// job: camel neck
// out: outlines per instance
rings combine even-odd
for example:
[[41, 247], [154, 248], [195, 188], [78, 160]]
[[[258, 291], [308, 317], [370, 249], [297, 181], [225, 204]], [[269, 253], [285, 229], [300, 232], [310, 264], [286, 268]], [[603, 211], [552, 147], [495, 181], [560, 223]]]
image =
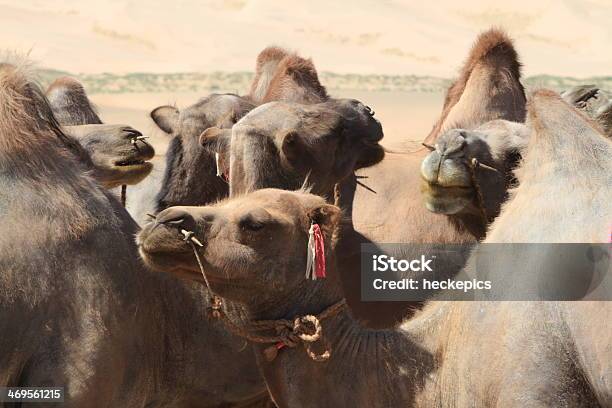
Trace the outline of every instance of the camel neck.
[[[403, 328], [380, 330], [366, 329], [353, 318], [349, 310], [345, 309], [328, 318], [319, 320], [322, 328], [320, 340], [311, 344], [299, 343], [293, 347], [282, 347], [272, 361], [265, 357], [269, 344], [256, 344], [254, 348], [258, 362], [272, 396], [279, 408], [297, 406], [359, 406], [378, 407], [413, 406], [421, 385], [430, 378], [436, 365], [436, 342], [431, 341], [432, 331], [439, 319], [423, 319], [412, 324], [410, 331]], [[306, 350], [318, 356], [329, 350], [329, 359], [323, 362], [314, 360]], [[319, 313], [322, 309], [311, 304], [307, 309], [312, 314]]]
[[487, 224], [480, 213], [476, 212], [472, 212], [468, 213], [462, 213], [448, 216], [451, 223], [459, 232], [467, 231], [478, 241], [482, 240], [486, 236]]
[[246, 314], [250, 321], [280, 319], [292, 319], [296, 317], [310, 314], [315, 316], [329, 306], [343, 299], [342, 291], [336, 281], [332, 276], [324, 279], [319, 279], [315, 281], [304, 278], [303, 283], [273, 300], [268, 299], [264, 300], [253, 299], [251, 303], [245, 306]]

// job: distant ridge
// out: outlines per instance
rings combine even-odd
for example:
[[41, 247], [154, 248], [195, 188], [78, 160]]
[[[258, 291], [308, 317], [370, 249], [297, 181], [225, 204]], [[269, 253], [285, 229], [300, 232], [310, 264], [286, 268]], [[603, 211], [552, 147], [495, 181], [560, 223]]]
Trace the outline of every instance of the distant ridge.
[[[50, 69], [39, 69], [39, 77], [45, 87], [58, 77], [68, 75], [76, 77], [83, 82], [88, 93], [182, 92], [225, 92], [246, 93], [253, 77], [253, 72], [174, 73], [166, 74], [144, 73], [114, 74], [110, 73], [94, 74], [76, 74]], [[320, 76], [321, 82], [331, 91], [359, 90], [366, 91], [440, 92], [445, 91], [451, 81], [450, 79], [426, 76], [404, 75], [369, 75], [322, 72]], [[604, 89], [612, 89], [612, 76], [580, 78], [539, 75], [526, 78], [523, 82], [527, 88], [548, 88], [560, 91], [582, 84], [592, 84]]]

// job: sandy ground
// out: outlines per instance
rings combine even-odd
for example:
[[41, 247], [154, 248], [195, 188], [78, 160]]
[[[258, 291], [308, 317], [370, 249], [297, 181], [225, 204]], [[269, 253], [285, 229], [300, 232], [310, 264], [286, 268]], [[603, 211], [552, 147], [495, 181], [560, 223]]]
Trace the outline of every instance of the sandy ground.
[[[129, 93], [125, 94], [91, 94], [91, 98], [98, 108], [101, 117], [106, 123], [127, 124], [150, 136], [150, 141], [156, 150], [156, 156], [153, 161], [154, 168], [150, 176], [138, 185], [128, 187], [127, 208], [135, 219], [141, 224], [146, 220], [146, 213], [154, 212], [153, 207], [154, 198], [161, 184], [165, 167], [165, 154], [170, 137], [157, 128], [149, 116], [149, 112], [158, 106], [168, 104], [175, 104], [179, 109], [190, 105], [203, 95], [195, 93]], [[419, 147], [419, 143], [427, 135], [440, 112], [443, 101], [443, 94], [438, 93], [393, 92], [373, 92], [354, 91], [339, 93], [331, 92], [332, 96], [358, 99], [372, 108], [383, 125], [384, 134], [383, 145], [390, 149], [399, 150], [412, 150]]]

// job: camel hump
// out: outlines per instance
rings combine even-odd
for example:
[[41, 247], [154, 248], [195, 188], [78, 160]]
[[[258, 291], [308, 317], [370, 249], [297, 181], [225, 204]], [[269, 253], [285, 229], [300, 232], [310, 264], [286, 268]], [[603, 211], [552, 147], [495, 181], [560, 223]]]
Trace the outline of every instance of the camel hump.
[[275, 46], [270, 46], [262, 50], [257, 57], [256, 62], [256, 73], [260, 73], [265, 65], [271, 63], [276, 65], [286, 56], [290, 55], [289, 51], [283, 48]]
[[473, 45], [463, 69], [466, 74], [472, 71], [478, 64], [495, 65], [503, 64], [510, 72], [514, 78], [520, 78], [520, 73], [521, 65], [518, 54], [515, 49], [513, 42], [507, 34], [503, 30], [496, 28], [492, 28], [480, 34]]
[[[2, 141], [7, 142], [11, 139], [16, 142], [20, 135], [24, 135], [36, 128], [39, 120], [54, 121], [51, 113], [45, 109], [44, 98], [40, 89], [34, 82], [30, 80], [31, 73], [27, 63], [16, 62], [18, 63], [0, 63], [0, 132]], [[23, 140], [25, 144], [29, 140]]]
[[321, 84], [314, 64], [311, 59], [306, 59], [283, 48], [271, 46], [261, 51], [257, 58], [255, 76], [251, 85], [249, 96], [255, 103], [263, 103], [278, 100], [287, 100], [305, 103], [313, 103], [320, 102], [328, 98], [327, 92]]
[[81, 82], [75, 78], [68, 76], [64, 76], [56, 79], [49, 85], [47, 92], [48, 93], [54, 90], [69, 90], [79, 92], [85, 92], [84, 88]]
[[[556, 92], [545, 89], [534, 91], [528, 103], [528, 119], [534, 131], [532, 136], [535, 143], [529, 143], [535, 146], [565, 146], [570, 139], [573, 149], [567, 149], [568, 154], [574, 155], [581, 151], [586, 151], [597, 145], [607, 142], [597, 123], [586, 115], [570, 105]], [[555, 153], [560, 154], [566, 149], [557, 149]]]
[[47, 89], [46, 95], [50, 105], [59, 123], [64, 126], [68, 126], [92, 124], [102, 124], [96, 108], [89, 99], [84, 87], [80, 81], [73, 77], [65, 76], [56, 79]]
[[279, 64], [278, 71], [281, 76], [283, 71], [297, 83], [312, 90], [321, 100], [325, 100], [328, 96], [325, 87], [320, 83], [317, 71], [312, 59], [306, 59], [294, 54], [286, 56]]
[[493, 28], [480, 34], [469, 51], [468, 56], [460, 70], [458, 77], [447, 90], [442, 112], [425, 141], [431, 144], [445, 131], [454, 128], [473, 129], [491, 120], [500, 119], [519, 122], [524, 121], [526, 99], [524, 89], [520, 81], [521, 73], [521, 63], [512, 41], [501, 29]]

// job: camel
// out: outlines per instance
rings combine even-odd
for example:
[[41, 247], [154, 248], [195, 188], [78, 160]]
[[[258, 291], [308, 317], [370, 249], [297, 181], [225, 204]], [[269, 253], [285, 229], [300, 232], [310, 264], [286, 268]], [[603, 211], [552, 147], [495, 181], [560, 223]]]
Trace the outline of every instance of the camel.
[[452, 129], [444, 133], [438, 138], [434, 149], [421, 163], [422, 190], [426, 208], [431, 212], [450, 215], [463, 214], [461, 218], [473, 217], [473, 222], [465, 224], [475, 237], [480, 238], [485, 236], [487, 228], [499, 213], [502, 203], [506, 201], [508, 191], [516, 181], [513, 175], [513, 170], [518, 164], [521, 157], [520, 153], [527, 144], [530, 132], [525, 124], [503, 120], [492, 120], [472, 130], [460, 129]]
[[115, 125], [103, 124], [94, 106], [89, 99], [82, 84], [76, 79], [69, 77], [62, 77], [57, 79], [48, 87], [46, 94], [50, 106], [64, 133], [78, 141], [88, 153], [92, 163], [93, 177], [97, 180], [106, 188], [110, 189], [123, 185], [134, 185], [139, 183], [151, 173], [153, 166], [149, 161], [153, 158], [155, 153], [153, 147], [145, 141], [142, 133], [127, 125]]
[[202, 148], [200, 144], [200, 135], [209, 128], [225, 129], [230, 128], [249, 111], [254, 107], [251, 102], [235, 94], [213, 94], [205, 98], [200, 99], [197, 103], [181, 111], [172, 106], [161, 106], [151, 111], [151, 116], [155, 123], [165, 132], [173, 136], [166, 154], [166, 168], [161, 188], [157, 195], [154, 212], [158, 212], [172, 205], [201, 205], [216, 201], [227, 196], [229, 189], [227, 182], [218, 171], [215, 159], [215, 150]]
[[62, 126], [62, 131], [67, 135], [75, 139], [87, 151], [92, 162], [93, 177], [102, 184], [105, 188], [110, 189], [123, 185], [134, 185], [139, 183], [151, 173], [153, 165], [150, 161], [154, 156], [155, 152], [152, 146], [141, 139], [142, 133], [127, 125], [114, 125], [101, 124], [95, 125]]
[[[463, 211], [453, 214], [434, 214], [424, 207], [420, 193], [422, 183], [421, 164], [428, 152], [424, 149], [411, 153], [387, 153], [379, 164], [371, 166], [381, 159], [382, 155], [357, 173], [363, 178], [352, 193], [346, 193], [341, 205], [352, 207], [355, 227], [362, 235], [364, 243], [450, 243], [465, 244], [474, 243], [485, 236], [487, 223], [497, 215], [501, 201], [505, 194], [493, 183], [497, 178], [480, 169], [476, 169], [475, 181], [484, 187], [493, 184], [496, 190], [482, 192], [487, 201], [484, 205], [491, 209], [484, 221], [481, 211]], [[470, 130], [493, 120], [505, 120], [511, 122], [523, 122], [525, 115], [525, 96], [520, 80], [520, 64], [510, 39], [500, 30], [489, 30], [478, 37], [461, 72], [460, 77], [449, 89], [442, 114], [427, 139], [430, 143], [442, 134], [455, 128]], [[284, 134], [300, 133], [282, 126], [275, 132], [270, 131], [280, 119], [275, 120], [264, 105], [252, 111], [232, 129], [230, 185], [230, 194], [242, 194], [258, 188], [297, 189], [306, 181], [317, 194], [333, 198], [333, 183], [317, 180], [313, 175], [324, 172], [326, 168], [319, 163], [334, 150], [322, 149], [315, 155], [295, 155], [301, 162], [296, 166], [286, 156], [280, 142]], [[377, 327], [385, 327], [398, 323], [413, 305], [399, 302], [361, 302], [360, 281], [346, 283], [345, 293], [353, 311], [364, 323]], [[510, 171], [517, 157], [509, 151], [502, 156], [509, 161], [503, 168]], [[448, 266], [448, 275], [455, 275], [463, 265], [454, 263]], [[266, 135], [270, 141], [262, 142], [250, 134]], [[477, 200], [475, 188], [466, 189], [472, 200]], [[233, 146], [244, 139], [248, 147]], [[241, 171], [241, 166], [250, 170]], [[494, 181], [487, 184], [486, 179]]]
[[[134, 236], [139, 228], [114, 197], [91, 178], [82, 164], [87, 154], [79, 144], [64, 134], [39, 87], [31, 80], [24, 66], [1, 64], [0, 69], [0, 178], [7, 188], [0, 189], [0, 224], [2, 231], [12, 231], [0, 241], [0, 316], [0, 382], [1, 386], [65, 386], [65, 403], [67, 407], [146, 406], [267, 406], [269, 398], [251, 351], [241, 339], [229, 335], [223, 328], [208, 320], [207, 306], [210, 302], [207, 293], [168, 276], [147, 270], [138, 259]], [[232, 359], [222, 359], [220, 355], [231, 355]]]
[[329, 99], [326, 89], [319, 81], [317, 71], [311, 59], [305, 59], [282, 48], [271, 46], [261, 51], [257, 58], [254, 78], [249, 91], [248, 98], [258, 105], [273, 101], [280, 101], [299, 102], [304, 104], [319, 103]]
[[581, 85], [570, 89], [562, 93], [562, 97], [568, 102], [584, 111], [601, 126], [605, 135], [612, 138], [612, 100], [609, 93], [593, 85]]
[[[141, 253], [147, 263], [159, 269], [206, 281], [214, 293], [244, 306], [246, 318], [231, 326], [256, 343], [257, 358], [270, 392], [278, 407], [323, 407], [346, 406], [390, 407], [403, 406], [429, 407], [438, 406], [569, 406], [576, 407], [609, 406], [612, 402], [612, 349], [604, 332], [610, 328], [612, 309], [607, 302], [501, 302], [487, 301], [455, 302], [432, 300], [411, 319], [392, 329], [369, 330], [360, 325], [346, 308], [338, 278], [345, 267], [358, 274], [359, 259], [348, 262], [343, 256], [352, 253], [352, 223], [342, 221], [342, 211], [316, 195], [274, 189], [262, 189], [204, 207], [172, 207], [159, 214], [156, 227], [144, 230], [139, 237]], [[608, 220], [612, 214], [609, 187], [612, 183], [612, 143], [600, 133], [597, 126], [550, 91], [537, 91], [529, 104], [529, 118], [533, 128], [517, 176], [520, 182], [494, 222], [484, 243], [609, 242]], [[320, 225], [327, 269], [327, 279], [306, 279], [308, 229], [314, 224]], [[542, 273], [553, 260], [545, 254], [529, 252], [522, 255], [534, 260], [543, 260]], [[191, 247], [184, 241], [181, 229], [189, 230], [201, 245]], [[200, 266], [192, 251], [198, 251]], [[580, 218], [566, 218], [568, 213]]]
[[272, 187], [290, 189], [297, 189], [306, 182], [314, 193], [333, 197], [333, 189], [335, 184], [358, 169], [374, 165], [383, 159], [384, 151], [379, 142], [383, 136], [382, 127], [369, 107], [356, 100], [348, 99], [333, 99], [323, 103], [306, 105], [292, 102], [272, 102], [262, 105], [250, 112], [232, 128], [230, 153], [230, 195], [238, 195], [261, 188]]

